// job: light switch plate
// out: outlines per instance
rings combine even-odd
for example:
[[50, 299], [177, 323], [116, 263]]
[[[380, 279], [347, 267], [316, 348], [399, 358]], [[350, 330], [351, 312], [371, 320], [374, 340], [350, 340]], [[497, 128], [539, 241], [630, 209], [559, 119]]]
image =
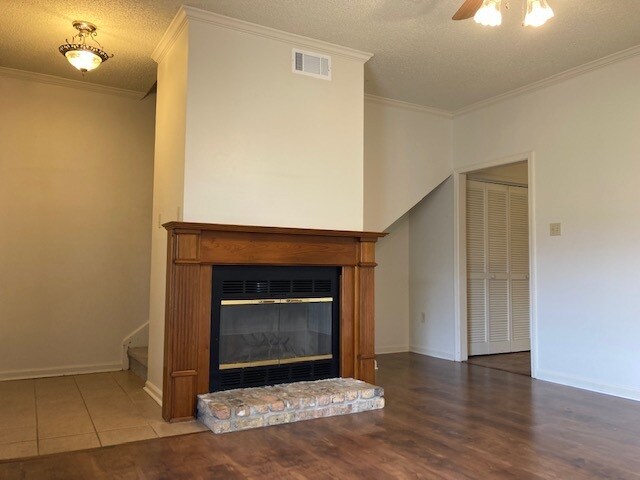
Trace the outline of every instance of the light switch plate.
[[561, 223], [550, 223], [550, 236], [561, 236]]

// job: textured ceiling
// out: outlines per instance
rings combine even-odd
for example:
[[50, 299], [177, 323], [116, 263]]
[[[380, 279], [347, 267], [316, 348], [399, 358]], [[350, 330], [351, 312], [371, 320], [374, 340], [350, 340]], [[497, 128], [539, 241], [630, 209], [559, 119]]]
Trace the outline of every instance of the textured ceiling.
[[82, 78], [57, 51], [57, 47], [73, 34], [72, 20], [81, 19], [98, 24], [98, 38], [108, 52], [116, 55], [99, 69], [86, 75], [84, 81], [144, 92], [155, 82], [155, 65], [149, 56], [182, 3], [275, 28], [371, 52], [376, 56], [366, 64], [365, 89], [367, 93], [443, 109], [454, 110], [542, 79], [552, 75], [640, 43], [640, 0], [549, 0], [557, 16], [540, 29], [521, 27], [523, 0], [510, 0], [510, 9], [504, 14], [503, 25], [496, 29], [484, 28], [471, 21], [453, 22], [451, 17], [463, 0], [209, 0], [205, 1], [155, 0], [1, 0], [0, 33], [0, 66], [32, 71], [76, 79]]

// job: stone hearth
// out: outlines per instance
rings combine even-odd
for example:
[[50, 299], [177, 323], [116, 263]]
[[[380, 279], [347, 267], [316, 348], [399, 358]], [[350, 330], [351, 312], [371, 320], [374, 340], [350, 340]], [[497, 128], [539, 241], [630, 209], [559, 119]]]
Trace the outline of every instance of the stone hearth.
[[350, 378], [337, 378], [310, 382], [299, 382], [272, 386], [221, 391], [198, 396], [198, 418], [215, 433], [223, 433], [326, 417], [356, 413], [384, 408], [384, 389], [368, 383]]

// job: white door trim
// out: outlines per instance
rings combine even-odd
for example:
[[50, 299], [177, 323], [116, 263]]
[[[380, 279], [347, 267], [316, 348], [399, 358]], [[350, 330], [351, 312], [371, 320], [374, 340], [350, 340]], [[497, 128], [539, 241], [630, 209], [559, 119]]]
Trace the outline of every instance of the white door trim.
[[455, 244], [454, 257], [455, 329], [455, 361], [464, 361], [468, 359], [467, 327], [466, 246], [466, 174], [472, 171], [524, 161], [528, 161], [528, 192], [529, 226], [530, 312], [530, 323], [532, 371], [532, 377], [537, 378], [538, 363], [537, 332], [537, 278], [536, 265], [535, 192], [535, 167], [534, 152], [525, 152], [482, 163], [478, 163], [454, 170], [454, 240]]

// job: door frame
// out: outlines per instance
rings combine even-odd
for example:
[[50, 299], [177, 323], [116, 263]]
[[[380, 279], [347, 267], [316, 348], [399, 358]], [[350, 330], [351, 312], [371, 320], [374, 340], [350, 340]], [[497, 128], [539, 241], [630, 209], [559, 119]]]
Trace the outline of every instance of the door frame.
[[538, 355], [537, 328], [537, 311], [536, 290], [537, 280], [536, 265], [535, 190], [535, 153], [531, 151], [497, 159], [486, 162], [478, 163], [455, 169], [453, 174], [454, 182], [454, 285], [455, 311], [455, 361], [464, 361], [468, 360], [467, 315], [467, 281], [466, 248], [466, 186], [467, 174], [474, 171], [523, 161], [527, 161], [528, 169], [528, 200], [529, 222], [529, 290], [530, 312], [531, 366], [532, 378], [537, 378]]

